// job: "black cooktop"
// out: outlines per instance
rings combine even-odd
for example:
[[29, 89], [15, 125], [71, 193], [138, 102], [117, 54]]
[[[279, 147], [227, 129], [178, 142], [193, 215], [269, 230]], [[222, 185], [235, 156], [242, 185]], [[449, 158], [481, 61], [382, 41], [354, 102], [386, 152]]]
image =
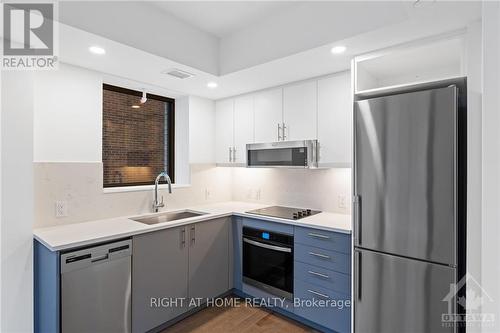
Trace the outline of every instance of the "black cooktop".
[[265, 208], [248, 211], [245, 213], [267, 216], [280, 218], [292, 220], [296, 220], [317, 214], [322, 212], [320, 211], [308, 209], [278, 206], [265, 207]]

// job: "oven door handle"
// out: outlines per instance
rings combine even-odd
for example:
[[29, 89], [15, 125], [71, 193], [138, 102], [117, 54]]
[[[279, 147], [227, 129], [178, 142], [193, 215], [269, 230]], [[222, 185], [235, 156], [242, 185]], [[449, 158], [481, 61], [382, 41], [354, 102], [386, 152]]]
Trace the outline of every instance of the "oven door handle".
[[251, 240], [247, 238], [243, 238], [243, 241], [246, 243], [260, 247], [272, 250], [283, 252], [291, 253], [292, 251], [292, 249], [287, 247], [283, 247], [272, 245]]

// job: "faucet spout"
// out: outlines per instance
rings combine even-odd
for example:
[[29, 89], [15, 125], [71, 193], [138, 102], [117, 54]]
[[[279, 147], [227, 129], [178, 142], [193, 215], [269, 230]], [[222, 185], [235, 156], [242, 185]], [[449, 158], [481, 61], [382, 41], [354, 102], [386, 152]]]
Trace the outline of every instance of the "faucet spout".
[[153, 206], [153, 210], [154, 212], [158, 212], [159, 208], [161, 208], [165, 206], [164, 202], [163, 201], [163, 195], [161, 201], [162, 202], [159, 202], [158, 197], [158, 187], [159, 181], [163, 178], [167, 181], [169, 194], [170, 193], [172, 193], [171, 182], [171, 180], [169, 176], [166, 172], [162, 172], [156, 177], [155, 184], [154, 199]]

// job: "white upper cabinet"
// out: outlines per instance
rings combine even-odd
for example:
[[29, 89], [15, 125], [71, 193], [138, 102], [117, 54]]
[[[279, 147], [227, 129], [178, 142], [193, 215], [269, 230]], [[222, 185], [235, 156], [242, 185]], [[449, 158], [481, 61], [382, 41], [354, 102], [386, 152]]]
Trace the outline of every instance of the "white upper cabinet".
[[246, 166], [246, 143], [264, 143], [268, 142], [319, 139], [319, 167], [347, 167], [351, 166], [352, 134], [352, 105], [350, 72], [346, 71], [325, 78], [306, 81], [286, 86], [282, 88], [274, 88], [259, 92], [223, 100], [216, 102], [216, 161], [217, 165], [236, 166]]
[[280, 88], [258, 92], [254, 96], [255, 143], [261, 143], [279, 141], [283, 140], [282, 139], [283, 111], [283, 89]]
[[234, 122], [233, 118], [234, 108], [233, 99], [227, 99], [227, 100], [216, 101], [216, 129], [215, 133], [216, 139], [216, 163], [223, 164], [231, 163], [232, 159], [232, 151], [234, 144]]
[[285, 140], [290, 141], [296, 140], [317, 139], [317, 81], [309, 81], [284, 87], [284, 108]]
[[319, 166], [342, 167], [347, 167], [351, 165], [352, 140], [352, 112], [351, 89], [351, 81], [350, 72], [347, 71], [318, 81], [318, 130], [319, 152]]
[[246, 164], [246, 143], [254, 143], [254, 99], [252, 95], [245, 96], [239, 97], [234, 100], [234, 136], [233, 159], [233, 163], [242, 164]]

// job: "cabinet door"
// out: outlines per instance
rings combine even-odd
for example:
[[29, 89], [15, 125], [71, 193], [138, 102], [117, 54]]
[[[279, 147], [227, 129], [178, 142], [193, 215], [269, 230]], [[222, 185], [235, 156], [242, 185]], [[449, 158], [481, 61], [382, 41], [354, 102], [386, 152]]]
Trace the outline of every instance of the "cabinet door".
[[186, 240], [186, 227], [178, 227], [135, 236], [133, 240], [132, 281], [132, 332], [146, 332], [178, 316], [187, 310], [187, 304], [161, 304], [158, 298], [163, 298], [167, 300], [179, 298], [187, 300], [188, 292], [188, 251]]
[[246, 144], [254, 142], [254, 123], [253, 100], [253, 96], [250, 95], [236, 98], [234, 104], [234, 154], [234, 158], [233, 162], [240, 164], [246, 164]]
[[282, 136], [282, 131], [278, 129], [281, 128], [283, 121], [283, 95], [283, 89], [280, 88], [261, 92], [255, 94], [254, 99], [255, 137], [255, 142], [262, 143], [280, 141]]
[[208, 298], [217, 296], [229, 290], [229, 263], [228, 259], [229, 243], [229, 218], [222, 218], [198, 223], [188, 226], [189, 244], [189, 298]]
[[233, 113], [234, 107], [232, 98], [227, 100], [217, 101], [216, 106], [216, 163], [224, 164], [225, 163], [230, 163], [230, 151], [234, 144], [234, 131], [233, 133], [234, 125]]
[[302, 83], [293, 85], [284, 88], [284, 122], [286, 126], [285, 135], [285, 141], [295, 140], [316, 139], [317, 137], [317, 81], [309, 81]]
[[351, 85], [350, 72], [346, 72], [327, 78], [318, 81], [318, 125], [319, 155], [319, 161], [320, 165], [344, 166], [350, 166], [351, 162], [352, 142], [352, 116]]

